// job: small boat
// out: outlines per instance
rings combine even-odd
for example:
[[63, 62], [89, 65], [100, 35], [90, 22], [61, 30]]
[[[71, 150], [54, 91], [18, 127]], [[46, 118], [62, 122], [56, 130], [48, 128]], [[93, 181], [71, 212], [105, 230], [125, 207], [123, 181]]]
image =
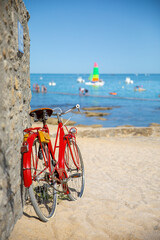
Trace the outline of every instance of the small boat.
[[55, 86], [56, 84], [56, 83], [52, 81], [53, 82], [49, 82], [50, 87], [51, 86]]
[[138, 92], [145, 91], [147, 90], [142, 87], [144, 86], [136, 86], [135, 88], [134, 86], [134, 91], [140, 91]]
[[117, 95], [117, 93], [115, 92], [111, 92], [108, 94], [113, 95]]
[[90, 75], [89, 79], [90, 81], [85, 83], [86, 85], [99, 86], [103, 86], [104, 85], [104, 81], [101, 79], [99, 79], [99, 73], [98, 64], [96, 63], [94, 63], [93, 74]]
[[132, 80], [128, 77], [126, 77], [125, 82], [127, 84], [133, 84], [133, 80]]
[[104, 81], [102, 80], [97, 81], [99, 82], [88, 82], [84, 83], [87, 85], [98, 86], [103, 86], [104, 85]]
[[78, 77], [77, 80], [77, 82], [82, 83], [86, 82], [85, 81], [82, 77]]

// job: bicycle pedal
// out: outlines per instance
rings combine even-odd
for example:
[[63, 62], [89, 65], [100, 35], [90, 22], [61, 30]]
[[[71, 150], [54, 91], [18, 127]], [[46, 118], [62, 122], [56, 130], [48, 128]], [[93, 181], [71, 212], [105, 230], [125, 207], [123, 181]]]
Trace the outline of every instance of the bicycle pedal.
[[50, 178], [50, 174], [49, 173], [45, 173], [45, 181], [49, 182]]

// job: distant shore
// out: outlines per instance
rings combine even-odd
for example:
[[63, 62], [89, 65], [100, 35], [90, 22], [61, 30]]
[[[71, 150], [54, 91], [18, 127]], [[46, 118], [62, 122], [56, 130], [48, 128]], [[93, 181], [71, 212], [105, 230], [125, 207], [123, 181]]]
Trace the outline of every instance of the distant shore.
[[[97, 125], [92, 125], [88, 126], [84, 125], [79, 125], [75, 126], [78, 130], [78, 136], [81, 137], [92, 137], [96, 138], [101, 137], [141, 137], [139, 136], [148, 137], [159, 137], [160, 135], [160, 124], [153, 123], [148, 127], [142, 127], [126, 126], [122, 126], [111, 128], [105, 128], [101, 126]], [[47, 123], [50, 130], [50, 135], [53, 137], [55, 137], [57, 126], [57, 119], [51, 119], [51, 118], [47, 120]], [[32, 127], [41, 126], [42, 126], [42, 123], [34, 123], [33, 122]], [[73, 122], [68, 122], [67, 125], [68, 129], [69, 128], [75, 125], [71, 123]], [[63, 121], [66, 122], [66, 120]]]

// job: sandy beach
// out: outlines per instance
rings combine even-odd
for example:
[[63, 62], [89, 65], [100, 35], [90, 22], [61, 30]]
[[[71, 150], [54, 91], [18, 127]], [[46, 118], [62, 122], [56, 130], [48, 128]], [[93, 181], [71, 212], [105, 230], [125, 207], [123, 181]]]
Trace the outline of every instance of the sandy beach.
[[160, 240], [160, 137], [146, 137], [140, 136], [138, 137], [120, 137], [108, 138], [104, 137], [98, 138], [78, 137], [77, 141], [82, 153], [85, 166], [85, 189], [83, 197], [79, 201], [73, 202], [66, 200], [61, 200], [57, 206], [56, 213], [54, 217], [47, 223], [41, 222], [37, 217], [31, 205], [26, 205], [24, 209], [24, 215], [16, 224], [9, 240], [20, 240], [24, 239], [31, 240], [67, 240], [71, 239], [76, 240], [148, 240]]

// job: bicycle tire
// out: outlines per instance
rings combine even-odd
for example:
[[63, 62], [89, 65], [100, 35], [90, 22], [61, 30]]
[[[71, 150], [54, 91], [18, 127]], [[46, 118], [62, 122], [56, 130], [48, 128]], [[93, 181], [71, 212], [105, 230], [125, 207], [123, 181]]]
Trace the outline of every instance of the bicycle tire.
[[[78, 146], [75, 142], [74, 140], [70, 140], [69, 145], [67, 142], [65, 149], [65, 168], [69, 181], [67, 181], [67, 185], [69, 192], [68, 196], [70, 200], [74, 201], [82, 197], [84, 190], [85, 182], [84, 165], [82, 156], [80, 150]], [[72, 150], [72, 155], [71, 153]], [[72, 157], [73, 154], [73, 159]], [[69, 146], [70, 144], [70, 148]]]
[[[56, 186], [56, 182], [52, 179], [49, 179], [49, 169], [47, 166], [47, 161], [49, 160], [48, 155], [49, 157], [48, 144], [46, 143], [42, 143], [42, 148], [41, 148], [38, 137], [37, 139], [36, 137], [32, 146], [31, 159], [31, 167], [32, 183], [30, 187], [29, 188], [29, 193], [31, 201], [32, 204], [37, 215], [40, 219], [41, 221], [46, 222], [54, 215], [57, 203], [57, 191], [55, 190]], [[51, 172], [53, 169], [53, 165], [50, 157], [51, 165]], [[42, 153], [43, 150], [43, 154], [40, 155], [40, 151]], [[44, 157], [46, 159], [46, 163], [44, 159]]]

